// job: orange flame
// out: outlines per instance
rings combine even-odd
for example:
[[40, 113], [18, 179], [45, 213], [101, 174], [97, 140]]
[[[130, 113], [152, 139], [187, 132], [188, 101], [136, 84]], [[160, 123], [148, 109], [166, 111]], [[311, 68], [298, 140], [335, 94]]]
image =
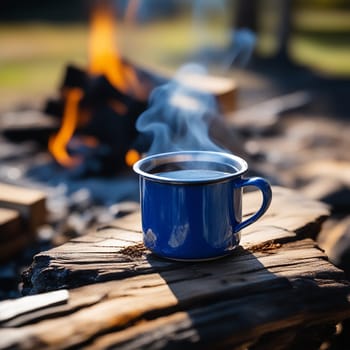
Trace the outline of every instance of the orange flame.
[[126, 153], [125, 157], [125, 161], [127, 165], [131, 167], [135, 163], [140, 159], [141, 159], [141, 155], [140, 154], [137, 150], [133, 149], [131, 149]]
[[[112, 9], [107, 7], [100, 6], [94, 10], [90, 25], [90, 31], [88, 47], [89, 57], [89, 72], [94, 75], [104, 75], [113, 86], [124, 93], [128, 93], [139, 98], [144, 98], [145, 94], [145, 90], [140, 83], [135, 72], [132, 67], [122, 62], [116, 49], [116, 27]], [[82, 159], [69, 156], [66, 148], [83, 116], [79, 112], [79, 103], [83, 94], [82, 90], [74, 88], [68, 91], [66, 100], [66, 104], [60, 130], [49, 141], [49, 149], [52, 154], [59, 163], [64, 166], [71, 167], [77, 165]], [[110, 106], [122, 115], [127, 112], [127, 108], [122, 101], [111, 101]]]
[[96, 9], [93, 13], [91, 24], [91, 30], [89, 40], [89, 60], [90, 58], [89, 71], [93, 74], [104, 74], [111, 83], [114, 86], [124, 92], [127, 88], [127, 80], [126, 75], [123, 69], [123, 64], [120, 60], [115, 49], [116, 29], [113, 17], [110, 10], [104, 6]]
[[137, 97], [143, 97], [143, 89], [135, 71], [132, 67], [126, 64], [121, 60], [116, 47], [117, 30], [112, 9], [106, 7], [98, 7], [93, 13], [91, 24], [91, 33], [89, 39], [89, 56], [90, 60], [89, 67], [89, 71], [93, 74], [104, 74], [112, 85], [124, 93], [129, 93]]
[[78, 106], [82, 96], [82, 90], [78, 88], [73, 88], [69, 90], [66, 98], [66, 102], [63, 117], [62, 124], [58, 134], [50, 138], [48, 146], [49, 150], [58, 162], [62, 165], [67, 167], [71, 167], [75, 166], [79, 164], [81, 160], [78, 158], [72, 157], [67, 153], [66, 147], [68, 143], [72, 137], [75, 129], [78, 122]]

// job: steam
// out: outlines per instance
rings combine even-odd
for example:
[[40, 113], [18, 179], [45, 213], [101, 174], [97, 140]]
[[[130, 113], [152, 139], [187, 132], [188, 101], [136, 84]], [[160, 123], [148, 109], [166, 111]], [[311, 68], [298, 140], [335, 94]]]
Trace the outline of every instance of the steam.
[[229, 69], [230, 66], [235, 65], [245, 66], [248, 62], [251, 57], [252, 56], [256, 41], [256, 36], [251, 30], [243, 28], [243, 29], [232, 30], [230, 38], [230, 44], [226, 50], [226, 54], [224, 55], [221, 67], [224, 69]]
[[[229, 10], [232, 6], [232, 2], [225, 0], [194, 0], [192, 7], [193, 17], [193, 27], [198, 47], [195, 57], [195, 61], [205, 65], [214, 64], [223, 71], [227, 71], [232, 65], [241, 66], [245, 66], [252, 55], [256, 42], [256, 35], [250, 30], [246, 28], [231, 28], [232, 19], [228, 18]], [[218, 42], [212, 37], [215, 31], [219, 31], [221, 37], [226, 43], [214, 46], [212, 42]], [[217, 22], [222, 24], [216, 26], [215, 30], [212, 27], [212, 22]]]
[[244, 29], [238, 29], [230, 30], [229, 40], [224, 48], [218, 48], [209, 46], [203, 47], [195, 54], [195, 60], [206, 66], [213, 64], [219, 69], [224, 72], [226, 72], [233, 66], [238, 66], [243, 67], [247, 65], [253, 53], [256, 41], [256, 36], [251, 30], [243, 28]]
[[[152, 141], [148, 153], [153, 154], [173, 151], [190, 150], [225, 151], [211, 140], [209, 133], [209, 127], [213, 119], [220, 115], [215, 97], [211, 94], [202, 92], [183, 83], [181, 79], [189, 81], [189, 76], [203, 75], [208, 74], [202, 65], [209, 66], [212, 62], [217, 67], [226, 72], [233, 65], [245, 65], [251, 56], [255, 45], [255, 35], [249, 29], [233, 29], [224, 24], [228, 14], [228, 0], [194, 0], [192, 4], [193, 20], [193, 27], [199, 47], [194, 60], [202, 64], [189, 64], [180, 69], [173, 80], [153, 90], [149, 102], [149, 107], [144, 113], [140, 115], [136, 123], [136, 128], [145, 139]], [[220, 23], [221, 36], [226, 38], [224, 47], [211, 46], [214, 41], [212, 32], [209, 28], [214, 23]]]
[[154, 89], [150, 97], [149, 107], [137, 120], [136, 127], [139, 132], [152, 139], [148, 154], [185, 150], [203, 150], [222, 151], [222, 149], [211, 140], [209, 136], [209, 126], [212, 119], [218, 115], [218, 108], [217, 103], [213, 95], [201, 92], [181, 83], [182, 76], [188, 74], [205, 74], [205, 70], [200, 66], [192, 64], [185, 66], [179, 70], [174, 79], [168, 83]]

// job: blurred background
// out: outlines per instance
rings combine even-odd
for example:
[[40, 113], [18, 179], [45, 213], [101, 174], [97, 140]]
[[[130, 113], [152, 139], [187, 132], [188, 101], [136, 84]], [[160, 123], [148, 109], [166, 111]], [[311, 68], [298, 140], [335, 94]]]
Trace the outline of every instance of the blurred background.
[[[112, 0], [118, 22], [118, 46], [122, 55], [141, 65], [148, 65], [170, 69], [176, 69], [182, 64], [191, 60], [201, 60], [204, 50], [209, 57], [210, 69], [226, 75], [231, 73], [230, 69], [238, 64], [247, 68], [254, 63], [254, 59], [277, 62], [281, 65], [288, 61], [292, 65], [298, 65], [314, 72], [319, 76], [337, 79], [348, 79], [350, 75], [350, 3], [345, 0], [252, 0], [248, 2], [243, 0], [223, 0], [217, 1], [195, 0], [190, 1], [176, 0], [163, 1], [159, 0]], [[21, 103], [40, 103], [44, 97], [54, 93], [60, 81], [64, 66], [70, 62], [86, 67], [88, 58], [87, 46], [88, 24], [92, 1], [73, 0], [51, 1], [29, 0], [2, 0], [0, 6], [0, 110], [8, 110]], [[237, 28], [248, 28], [254, 34], [253, 57], [238, 58], [236, 53], [224, 55], [235, 40], [234, 35]], [[247, 37], [248, 43], [239, 43], [236, 47], [240, 45], [251, 45], [252, 37]], [[218, 56], [220, 49], [222, 54]]]

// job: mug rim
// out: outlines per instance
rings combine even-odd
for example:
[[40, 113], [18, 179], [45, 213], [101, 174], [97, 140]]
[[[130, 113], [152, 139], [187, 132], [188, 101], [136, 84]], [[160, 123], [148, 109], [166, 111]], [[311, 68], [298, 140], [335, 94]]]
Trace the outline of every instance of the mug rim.
[[[174, 151], [172, 152], [160, 153], [147, 156], [136, 162], [133, 166], [134, 171], [141, 176], [149, 180], [165, 183], [182, 184], [192, 184], [215, 183], [233, 179], [234, 178], [239, 177], [248, 170], [248, 163], [242, 158], [230, 153], [215, 151]], [[156, 166], [169, 163], [173, 160], [178, 162], [183, 161], [206, 161], [215, 163], [215, 159], [217, 163], [228, 165], [228, 166], [235, 170], [235, 172], [224, 174], [221, 176], [215, 178], [203, 179], [178, 179], [169, 178], [148, 172], [150, 170]]]

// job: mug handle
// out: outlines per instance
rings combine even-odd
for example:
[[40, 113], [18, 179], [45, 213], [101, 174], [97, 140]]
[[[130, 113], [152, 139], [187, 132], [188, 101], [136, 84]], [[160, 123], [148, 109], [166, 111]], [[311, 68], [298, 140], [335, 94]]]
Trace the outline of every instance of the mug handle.
[[247, 219], [238, 224], [235, 231], [237, 232], [251, 224], [257, 220], [266, 212], [270, 205], [272, 198], [272, 194], [271, 187], [268, 181], [263, 178], [259, 177], [253, 177], [251, 178], [244, 178], [237, 182], [236, 186], [239, 187], [254, 186], [258, 188], [262, 193], [263, 201], [262, 199], [262, 204], [260, 208], [257, 212]]

